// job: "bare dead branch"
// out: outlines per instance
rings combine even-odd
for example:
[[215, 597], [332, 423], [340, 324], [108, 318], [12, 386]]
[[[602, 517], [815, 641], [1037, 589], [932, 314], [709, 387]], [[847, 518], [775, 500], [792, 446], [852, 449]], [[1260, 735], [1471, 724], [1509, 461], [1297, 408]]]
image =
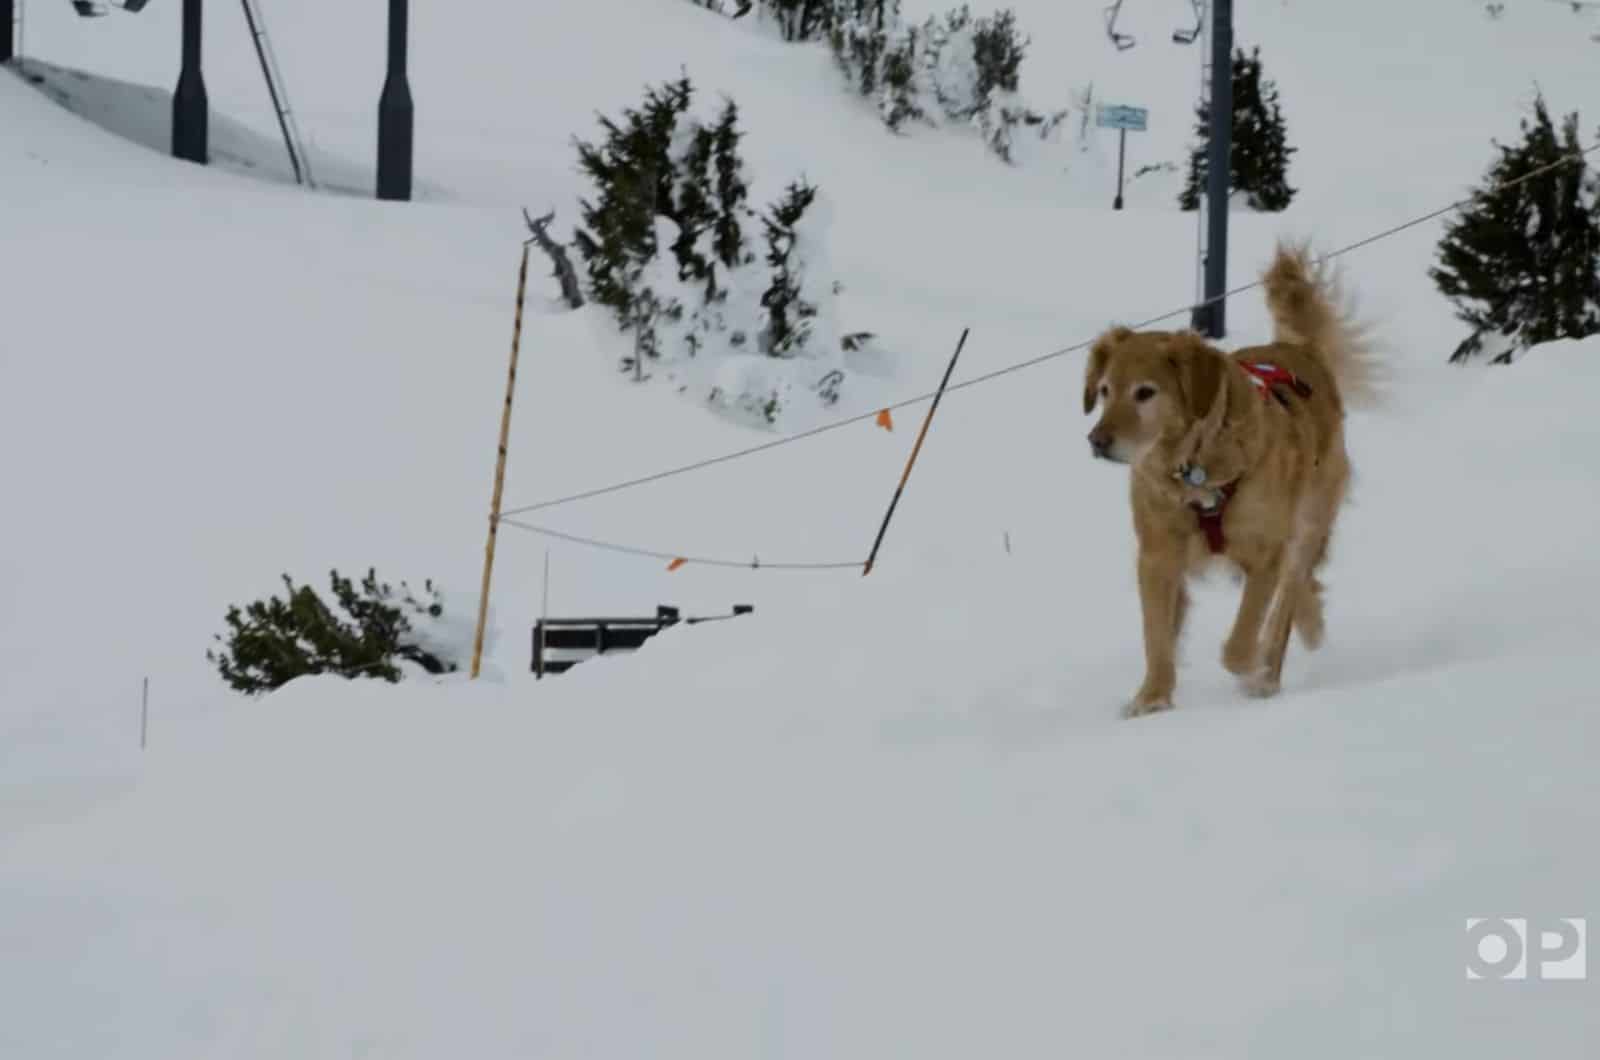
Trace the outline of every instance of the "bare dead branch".
[[524, 207], [523, 212], [525, 221], [532, 235], [532, 239], [550, 258], [554, 267], [553, 275], [559, 280], [564, 301], [573, 309], [582, 308], [585, 304], [579, 279], [565, 248], [548, 234], [548, 226], [554, 221], [555, 213], [553, 209], [541, 218], [534, 219]]

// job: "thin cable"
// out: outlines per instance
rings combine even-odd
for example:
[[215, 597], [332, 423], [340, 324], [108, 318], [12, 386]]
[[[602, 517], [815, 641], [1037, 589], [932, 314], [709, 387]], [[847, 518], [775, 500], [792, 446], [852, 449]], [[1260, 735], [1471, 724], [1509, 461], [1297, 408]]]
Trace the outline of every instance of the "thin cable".
[[[535, 512], [638, 487], [760, 453], [877, 418], [882, 409], [874, 410], [707, 459], [545, 501], [506, 510], [504, 516]], [[1315, 259], [1316, 264], [1330, 261], [1427, 223], [1482, 198], [1489, 198], [1600, 150], [1599, 142], [1582, 151], [1564, 156], [1487, 191], [1476, 192], [1440, 208], [1334, 250]], [[1087, 348], [1096, 340], [1092, 338], [949, 385], [946, 391], [961, 391]], [[1137, 331], [1262, 287], [1260, 279], [1233, 288], [1221, 294], [1150, 318], [1129, 326]], [[898, 411], [933, 399], [935, 391], [929, 391], [885, 407], [889, 411]]]
[[539, 535], [606, 551], [685, 564], [749, 570], [806, 570], [810, 571], [860, 569], [864, 566], [864, 561], [830, 562], [765, 562], [757, 556], [749, 560], [734, 560], [704, 557], [633, 547], [580, 536], [526, 523], [502, 515], [500, 523]]

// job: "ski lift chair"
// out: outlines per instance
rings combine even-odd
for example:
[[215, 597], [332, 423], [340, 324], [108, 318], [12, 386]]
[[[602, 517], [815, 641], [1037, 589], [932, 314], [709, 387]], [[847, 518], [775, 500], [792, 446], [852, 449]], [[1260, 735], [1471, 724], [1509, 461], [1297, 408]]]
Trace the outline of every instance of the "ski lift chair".
[[1124, 51], [1133, 47], [1136, 42], [1135, 38], [1128, 34], [1119, 32], [1116, 26], [1123, 0], [1115, 0], [1112, 4], [1104, 10], [1104, 18], [1108, 36], [1118, 51]]
[[110, 8], [115, 6], [129, 13], [138, 13], [147, 5], [148, 0], [78, 0], [71, 0], [75, 12], [81, 17], [89, 18], [102, 17], [109, 14]]
[[1173, 32], [1172, 38], [1175, 43], [1189, 46], [1197, 41], [1203, 32], [1205, 15], [1205, 0], [1190, 0], [1195, 13], [1195, 25], [1191, 28], [1180, 27]]

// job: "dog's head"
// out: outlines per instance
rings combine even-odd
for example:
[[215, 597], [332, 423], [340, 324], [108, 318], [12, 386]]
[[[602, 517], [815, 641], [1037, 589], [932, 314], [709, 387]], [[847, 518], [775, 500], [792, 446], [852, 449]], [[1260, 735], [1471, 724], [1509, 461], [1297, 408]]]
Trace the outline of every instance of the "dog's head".
[[1210, 419], [1219, 419], [1226, 389], [1222, 384], [1227, 360], [1191, 332], [1137, 332], [1117, 326], [1104, 333], [1094, 344], [1089, 355], [1084, 384], [1084, 407], [1086, 415], [1103, 403], [1102, 415], [1088, 437], [1094, 456], [1122, 463], [1137, 463], [1161, 440], [1175, 445], [1193, 434], [1195, 428]]

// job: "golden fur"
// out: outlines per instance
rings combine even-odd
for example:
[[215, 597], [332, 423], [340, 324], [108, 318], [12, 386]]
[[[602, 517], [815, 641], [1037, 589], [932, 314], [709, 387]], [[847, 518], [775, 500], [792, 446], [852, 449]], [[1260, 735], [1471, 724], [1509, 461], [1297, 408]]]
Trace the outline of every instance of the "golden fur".
[[[1281, 246], [1264, 276], [1266, 300], [1274, 322], [1274, 342], [1225, 355], [1193, 332], [1138, 332], [1112, 327], [1092, 347], [1085, 376], [1084, 412], [1104, 401], [1103, 413], [1089, 437], [1097, 456], [1131, 465], [1131, 494], [1146, 656], [1145, 678], [1126, 711], [1131, 717], [1171, 707], [1176, 680], [1176, 648], [1187, 606], [1186, 577], [1214, 559], [1194, 507], [1218, 504], [1218, 487], [1232, 484], [1233, 496], [1223, 501], [1224, 556], [1244, 574], [1244, 588], [1237, 617], [1222, 652], [1222, 662], [1256, 696], [1277, 692], [1290, 630], [1295, 627], [1308, 647], [1315, 648], [1323, 635], [1322, 586], [1316, 577], [1351, 473], [1344, 440], [1345, 406], [1371, 398], [1375, 381], [1374, 352], [1346, 307], [1334, 278], [1313, 264], [1305, 247]], [[1311, 387], [1309, 397], [1281, 388], [1284, 401], [1266, 397], [1237, 362], [1267, 362], [1287, 369]], [[1203, 468], [1204, 486], [1193, 485], [1179, 476], [1183, 468]]]

